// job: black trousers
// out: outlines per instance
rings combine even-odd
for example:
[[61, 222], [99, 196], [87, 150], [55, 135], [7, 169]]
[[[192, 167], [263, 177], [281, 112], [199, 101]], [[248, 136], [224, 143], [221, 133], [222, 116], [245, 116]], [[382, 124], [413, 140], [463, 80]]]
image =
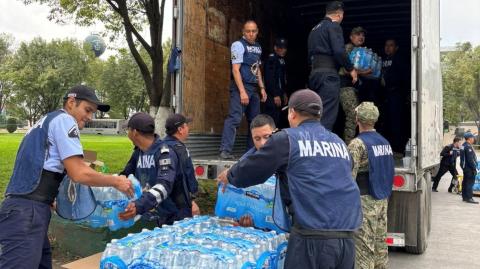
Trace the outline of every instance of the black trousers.
[[472, 171], [469, 169], [464, 169], [464, 175], [462, 183], [462, 197], [464, 201], [469, 200], [473, 198], [473, 187], [475, 180], [476, 171]]
[[[457, 174], [456, 168], [452, 165], [445, 165], [441, 164], [438, 172], [437, 175], [432, 178], [433, 182], [432, 189], [435, 190], [436, 190], [442, 177], [445, 173], [450, 172], [453, 178], [457, 178], [458, 172]], [[454, 184], [450, 183], [449, 191], [451, 191], [451, 190]]]
[[321, 118], [321, 122], [323, 126], [327, 129], [331, 131], [332, 130], [336, 120], [339, 108], [340, 80], [338, 73], [334, 72], [314, 72], [310, 74], [309, 83], [309, 88], [317, 93], [321, 98], [323, 105], [323, 112]]
[[322, 239], [311, 237], [306, 237], [292, 233], [289, 238], [284, 269], [294, 269], [298, 268], [307, 269], [353, 269], [355, 261], [355, 244], [353, 238], [343, 239]]

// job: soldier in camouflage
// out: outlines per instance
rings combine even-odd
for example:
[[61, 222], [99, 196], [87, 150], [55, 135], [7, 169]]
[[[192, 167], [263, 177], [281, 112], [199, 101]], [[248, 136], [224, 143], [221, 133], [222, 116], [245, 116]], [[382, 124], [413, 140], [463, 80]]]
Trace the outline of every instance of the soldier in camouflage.
[[359, 231], [355, 236], [355, 243], [356, 255], [355, 268], [362, 269], [387, 268], [388, 262], [388, 248], [385, 240], [387, 232], [387, 217], [388, 197], [390, 196], [393, 183], [394, 166], [393, 153], [389, 144], [382, 136], [375, 131], [374, 126], [379, 116], [378, 108], [371, 102], [362, 102], [356, 109], [356, 121], [359, 127], [360, 135], [352, 140], [348, 147], [354, 163], [352, 174], [360, 189], [363, 214], [363, 225]]
[[[345, 115], [345, 124], [343, 137], [346, 144], [348, 145], [355, 136], [356, 130], [355, 113], [355, 109], [359, 103], [357, 90], [352, 82], [352, 79], [343, 67], [339, 72], [341, 84], [340, 95], [340, 103]], [[360, 26], [353, 28], [350, 34], [350, 40], [351, 42], [345, 45], [345, 49], [348, 56], [353, 49], [353, 48], [363, 46], [365, 41], [365, 34], [366, 32], [364, 28]], [[373, 71], [369, 70], [357, 70], [358, 74], [364, 76], [369, 74]]]

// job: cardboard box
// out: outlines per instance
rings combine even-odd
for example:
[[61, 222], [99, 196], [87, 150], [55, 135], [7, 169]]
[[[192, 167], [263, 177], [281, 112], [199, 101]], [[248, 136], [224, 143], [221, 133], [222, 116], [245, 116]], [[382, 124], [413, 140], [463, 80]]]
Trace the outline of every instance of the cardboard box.
[[102, 161], [98, 160], [97, 159], [97, 155], [96, 151], [85, 150], [83, 151], [84, 157], [84, 162], [89, 166], [94, 169], [97, 167], [101, 167], [105, 165], [104, 164]]
[[62, 265], [62, 268], [69, 269], [96, 269], [100, 268], [100, 262], [103, 251], [99, 253], [95, 254], [78, 260], [73, 262]]

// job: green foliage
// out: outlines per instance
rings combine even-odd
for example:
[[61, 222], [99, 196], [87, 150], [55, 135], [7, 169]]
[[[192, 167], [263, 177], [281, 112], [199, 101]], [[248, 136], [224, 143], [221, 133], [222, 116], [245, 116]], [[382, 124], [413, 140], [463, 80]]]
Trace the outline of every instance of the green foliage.
[[13, 117], [11, 117], [7, 119], [7, 121], [6, 128], [9, 133], [14, 133], [17, 129], [17, 119]]
[[[142, 75], [141, 77], [144, 83], [144, 88], [149, 98], [150, 105], [157, 108], [161, 103], [163, 97], [169, 96], [169, 92], [165, 93], [163, 84], [164, 76], [162, 67], [164, 58], [162, 48], [162, 36], [164, 12], [165, 0], [155, 1], [97, 0], [87, 0], [83, 1], [69, 0], [25, 0], [24, 3], [29, 4], [34, 2], [50, 6], [50, 14], [49, 18], [58, 22], [62, 22], [66, 19], [73, 19], [77, 25], [84, 25], [103, 24], [106, 30], [104, 34], [109, 35], [111, 40], [121, 37], [125, 37], [130, 51]], [[141, 34], [144, 27], [149, 29], [149, 38], [146, 38]], [[146, 53], [140, 53], [139, 44]], [[169, 91], [168, 86], [165, 90]]]
[[469, 42], [461, 44], [457, 44], [457, 50], [442, 55], [442, 65], [444, 104], [444, 118], [454, 124], [463, 121], [477, 121], [477, 127], [480, 120], [480, 85], [479, 81], [480, 77], [480, 46], [473, 48]]
[[11, 57], [13, 53], [11, 48], [14, 41], [13, 36], [1, 33], [0, 34], [0, 113], [2, 113], [6, 105], [6, 104], [12, 93], [12, 85], [9, 81], [3, 74], [5, 73], [4, 71], [8, 66], [11, 60]]
[[36, 38], [28, 43], [22, 42], [20, 46], [13, 57], [11, 62], [3, 73], [3, 77], [12, 83], [12, 89], [15, 93], [10, 102], [14, 107], [12, 108], [13, 114], [22, 119], [27, 119], [31, 124], [38, 120], [40, 116], [59, 108], [62, 101], [62, 97], [69, 88], [82, 82], [87, 73], [88, 56], [80, 44], [72, 40], [55, 40], [48, 42], [40, 38]]
[[[133, 150], [133, 145], [126, 136], [115, 136], [93, 135], [81, 134], [81, 140], [84, 150], [92, 150], [97, 152], [97, 159], [103, 161], [109, 168], [110, 173], [117, 173], [122, 170], [129, 159]], [[0, 163], [0, 200], [2, 200], [6, 186], [10, 178], [19, 145], [24, 135], [16, 133], [12, 134], [0, 134], [0, 150], [1, 154]]]
[[130, 112], [146, 111], [148, 106], [148, 98], [144, 86], [143, 80], [139, 69], [130, 53], [125, 50], [120, 50], [118, 55], [115, 57], [110, 57], [105, 63], [103, 73], [101, 77], [101, 84], [100, 88], [104, 91], [107, 100], [112, 107], [110, 114], [111, 117], [128, 119]]

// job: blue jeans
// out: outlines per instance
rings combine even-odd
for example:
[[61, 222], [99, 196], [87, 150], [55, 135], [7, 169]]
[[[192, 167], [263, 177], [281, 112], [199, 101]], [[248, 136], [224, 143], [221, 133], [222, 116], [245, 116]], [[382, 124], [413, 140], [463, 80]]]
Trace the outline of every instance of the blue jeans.
[[242, 105], [240, 101], [240, 94], [238, 88], [233, 81], [230, 86], [230, 95], [229, 114], [225, 120], [223, 130], [220, 151], [231, 152], [233, 148], [236, 134], [236, 130], [239, 126], [242, 119], [243, 113], [245, 113], [248, 124], [248, 135], [247, 139], [248, 143], [248, 148], [252, 148], [253, 144], [250, 133], [250, 124], [254, 117], [258, 116], [260, 109], [260, 100], [257, 92], [256, 91], [257, 87], [256, 85], [244, 83], [245, 89], [249, 98], [249, 104], [246, 106]]
[[309, 88], [317, 93], [321, 98], [323, 106], [323, 111], [321, 117], [321, 122], [323, 126], [327, 129], [331, 131], [332, 130], [336, 120], [339, 108], [340, 80], [338, 73], [328, 72], [315, 72], [310, 75], [309, 82]]
[[47, 235], [49, 222], [51, 215], [50, 206], [45, 203], [19, 198], [6, 198], [2, 204], [0, 210], [0, 268], [5, 269], [51, 269], [52, 265], [51, 250], [49, 240]]

